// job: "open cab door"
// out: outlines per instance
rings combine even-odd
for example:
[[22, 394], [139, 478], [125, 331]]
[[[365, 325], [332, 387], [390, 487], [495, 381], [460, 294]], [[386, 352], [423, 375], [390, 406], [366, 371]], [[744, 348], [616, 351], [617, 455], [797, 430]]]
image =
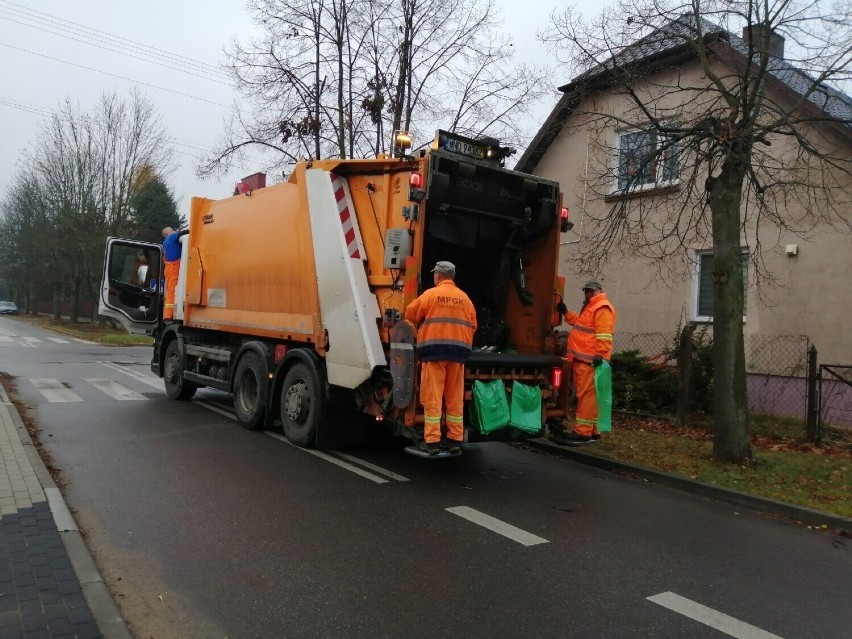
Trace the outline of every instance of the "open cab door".
[[130, 334], [151, 334], [161, 322], [164, 285], [162, 266], [162, 247], [158, 244], [109, 237], [107, 241], [105, 258], [98, 309], [99, 314], [119, 321]]

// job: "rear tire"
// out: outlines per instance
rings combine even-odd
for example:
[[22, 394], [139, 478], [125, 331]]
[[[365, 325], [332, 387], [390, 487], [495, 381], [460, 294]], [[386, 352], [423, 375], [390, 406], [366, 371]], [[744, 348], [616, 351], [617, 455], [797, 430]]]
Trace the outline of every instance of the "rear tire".
[[309, 447], [315, 444], [319, 424], [321, 420], [324, 407], [324, 401], [318, 373], [303, 362], [296, 362], [285, 375], [281, 391], [280, 408], [280, 415], [284, 434], [291, 443], [300, 447]]
[[165, 389], [168, 397], [178, 400], [185, 401], [191, 399], [194, 395], [199, 386], [194, 383], [183, 380], [183, 356], [179, 344], [177, 340], [173, 340], [167, 348], [165, 356], [163, 369]]
[[256, 430], [263, 425], [269, 385], [267, 368], [264, 361], [257, 353], [249, 351], [243, 355], [238, 364], [234, 378], [234, 411], [240, 425], [249, 430]]

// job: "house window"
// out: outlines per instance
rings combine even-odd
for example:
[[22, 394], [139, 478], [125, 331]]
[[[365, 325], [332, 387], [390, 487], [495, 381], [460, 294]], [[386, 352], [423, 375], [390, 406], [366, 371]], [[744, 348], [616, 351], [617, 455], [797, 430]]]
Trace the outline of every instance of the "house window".
[[[713, 252], [698, 252], [696, 256], [693, 292], [693, 315], [697, 321], [712, 321], [714, 313], [713, 271], [715, 259]], [[745, 321], [746, 311], [748, 280], [748, 252], [744, 250], [741, 256], [741, 262], [743, 277], [743, 318]]]
[[679, 177], [678, 154], [675, 144], [654, 130], [643, 130], [618, 133], [618, 163], [617, 186], [618, 190], [639, 190], [677, 183]]

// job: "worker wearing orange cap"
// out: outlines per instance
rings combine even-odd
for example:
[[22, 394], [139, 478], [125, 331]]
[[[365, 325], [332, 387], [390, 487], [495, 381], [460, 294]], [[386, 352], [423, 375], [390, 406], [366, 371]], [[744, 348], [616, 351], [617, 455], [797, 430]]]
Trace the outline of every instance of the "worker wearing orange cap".
[[579, 314], [568, 310], [563, 301], [556, 304], [556, 310], [571, 327], [567, 342], [566, 355], [572, 362], [573, 380], [577, 397], [577, 407], [573, 431], [567, 433], [559, 432], [554, 434], [554, 441], [563, 445], [577, 446], [596, 441], [599, 437], [597, 426], [597, 400], [594, 378], [594, 369], [611, 358], [613, 333], [616, 317], [615, 309], [603, 291], [600, 283], [594, 279], [583, 285], [584, 303]]
[[[420, 362], [420, 401], [424, 409], [424, 438], [417, 448], [430, 455], [438, 454], [442, 447], [452, 453], [460, 452], [459, 444], [463, 439], [464, 363], [471, 352], [473, 337], [477, 324], [475, 309], [469, 298], [454, 282], [456, 271], [455, 265], [447, 261], [438, 261], [432, 270], [434, 285], [409, 304], [405, 311], [405, 319], [418, 326], [417, 351]], [[441, 419], [443, 402], [446, 406], [446, 440], [441, 441]]]

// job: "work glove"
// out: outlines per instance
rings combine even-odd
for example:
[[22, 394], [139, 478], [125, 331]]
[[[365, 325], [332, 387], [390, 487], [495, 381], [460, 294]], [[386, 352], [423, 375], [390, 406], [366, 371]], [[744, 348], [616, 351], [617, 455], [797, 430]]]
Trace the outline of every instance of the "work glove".
[[597, 367], [601, 365], [603, 361], [603, 360], [602, 356], [598, 355], [594, 355], [592, 359], [591, 363], [593, 367]]
[[557, 312], [561, 315], [559, 316], [564, 316], [567, 312], [567, 306], [562, 302], [558, 302], [555, 307], [556, 312]]

